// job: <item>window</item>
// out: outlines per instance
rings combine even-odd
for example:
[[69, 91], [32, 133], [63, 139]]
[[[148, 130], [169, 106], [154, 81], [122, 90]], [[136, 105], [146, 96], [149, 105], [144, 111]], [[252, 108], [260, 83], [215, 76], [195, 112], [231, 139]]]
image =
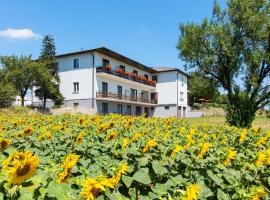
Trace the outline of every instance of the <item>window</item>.
[[165, 106], [164, 108], [165, 110], [169, 110], [171, 108], [169, 106]]
[[133, 70], [133, 74], [134, 74], [138, 75], [138, 71], [137, 70]]
[[148, 81], [148, 75], [146, 74], [144, 76]]
[[108, 65], [109, 65], [109, 60], [103, 58], [102, 61], [102, 66], [105, 67]]
[[137, 90], [136, 89], [132, 89], [131, 87], [130, 91], [131, 89], [131, 100], [136, 101], [137, 99]]
[[127, 105], [127, 114], [130, 115], [131, 115], [131, 106], [129, 105]]
[[180, 101], [184, 101], [184, 92], [180, 92]]
[[157, 76], [155, 75], [156, 76], [152, 76], [152, 80], [157, 82]]
[[79, 82], [74, 82], [73, 84], [74, 88], [73, 93], [79, 93]]
[[117, 85], [119, 86], [117, 86], [118, 94], [118, 98], [121, 99], [122, 99], [122, 86]]
[[106, 103], [102, 103], [102, 113], [106, 114], [107, 112], [108, 114], [108, 104]]
[[181, 85], [184, 86], [184, 79], [182, 75], [181, 78]]
[[75, 108], [76, 110], [79, 106], [79, 103], [73, 103], [74, 110]]
[[102, 94], [103, 96], [107, 96], [108, 94], [108, 84], [106, 82], [102, 82]]
[[73, 67], [74, 69], [78, 69], [79, 67], [79, 58], [75, 58], [74, 60], [73, 58]]
[[142, 111], [142, 108], [138, 106], [136, 106], [136, 115], [141, 115]]
[[123, 108], [124, 107], [120, 104], [118, 104], [118, 113], [121, 114], [122, 114]]

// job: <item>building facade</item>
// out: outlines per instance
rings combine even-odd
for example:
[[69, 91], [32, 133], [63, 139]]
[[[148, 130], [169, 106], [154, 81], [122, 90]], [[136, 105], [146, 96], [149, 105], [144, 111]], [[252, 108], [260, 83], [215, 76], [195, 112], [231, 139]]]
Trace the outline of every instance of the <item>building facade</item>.
[[[60, 91], [65, 99], [63, 106], [76, 108], [81, 107], [94, 109], [99, 113], [118, 113], [130, 115], [140, 115], [144, 114], [148, 116], [161, 116], [166, 117], [173, 116], [184, 117], [188, 106], [187, 99], [187, 74], [175, 68], [151, 68], [131, 59], [104, 47], [100, 48], [58, 55], [57, 60], [60, 72]], [[33, 103], [36, 105], [42, 102], [33, 96]], [[48, 106], [53, 106], [52, 102], [47, 102]]]

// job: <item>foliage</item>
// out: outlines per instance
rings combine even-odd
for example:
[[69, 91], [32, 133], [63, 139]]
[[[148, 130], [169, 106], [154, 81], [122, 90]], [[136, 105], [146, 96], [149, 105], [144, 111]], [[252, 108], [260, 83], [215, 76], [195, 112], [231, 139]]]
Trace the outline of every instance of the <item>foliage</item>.
[[218, 86], [214, 79], [213, 79], [210, 77], [205, 76], [204, 74], [198, 71], [197, 72], [193, 72], [189, 74], [190, 76], [188, 80], [189, 92], [189, 102], [198, 102], [198, 98], [199, 99], [203, 98], [207, 100], [212, 100], [210, 101], [215, 102], [219, 95]]
[[38, 79], [37, 84], [37, 88], [35, 91], [35, 95], [39, 98], [43, 100], [43, 107], [45, 110], [46, 106], [46, 102], [48, 98], [54, 101], [57, 107], [63, 103], [63, 97], [60, 92], [58, 87], [59, 87], [60, 78], [59, 76], [58, 65], [56, 61], [56, 52], [54, 40], [51, 36], [47, 35], [43, 38], [41, 54], [38, 60], [44, 63], [44, 67], [43, 71], [46, 71], [46, 73], [41, 73], [43, 74], [42, 78]]
[[5, 81], [4, 74], [0, 69], [0, 108], [4, 108], [9, 107], [13, 104], [14, 101], [16, 96], [16, 91], [14, 87], [10, 84], [6, 82]]
[[4, 79], [5, 83], [8, 83], [12, 85], [16, 90], [21, 98], [21, 106], [24, 106], [24, 98], [27, 93], [28, 90], [34, 85], [36, 80], [42, 77], [42, 73], [38, 73], [41, 71], [39, 69], [41, 65], [41, 63], [33, 61], [32, 60], [30, 56], [23, 56], [19, 57], [15, 56], [2, 56], [1, 58], [0, 56], [0, 61], [3, 65], [3, 69]]
[[257, 110], [262, 108], [270, 102], [270, 86], [269, 82], [270, 70], [270, 36], [269, 32], [270, 22], [270, 2], [267, 0], [229, 0], [226, 7], [223, 11], [216, 2], [213, 11], [213, 15], [211, 19], [206, 19], [200, 24], [191, 23], [185, 25], [181, 24], [181, 34], [178, 46], [180, 53], [180, 57], [187, 63], [190, 68], [194, 67], [215, 79], [223, 88], [227, 92], [228, 100], [227, 119], [230, 124], [240, 127], [250, 127]]
[[123, 116], [114, 114], [101, 116], [75, 115], [66, 114], [57, 116], [33, 114], [21, 115], [6, 114], [0, 116], [0, 142], [2, 150], [0, 157], [0, 193], [2, 198], [23, 199], [152, 199], [247, 199], [258, 199], [269, 198], [270, 170], [270, 133], [255, 128], [251, 129], [244, 129], [226, 126], [219, 126], [213, 127], [207, 124], [193, 125], [176, 118], [150, 118]]

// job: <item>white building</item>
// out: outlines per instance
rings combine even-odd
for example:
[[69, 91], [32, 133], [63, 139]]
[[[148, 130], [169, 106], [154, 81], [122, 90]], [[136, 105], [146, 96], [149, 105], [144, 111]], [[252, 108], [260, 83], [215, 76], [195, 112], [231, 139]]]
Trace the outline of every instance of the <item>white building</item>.
[[[188, 75], [180, 70], [175, 68], [151, 68], [113, 51], [103, 47], [94, 49], [58, 55], [57, 60], [60, 72], [60, 90], [65, 99], [64, 107], [79, 107], [95, 109], [99, 113], [119, 113], [131, 115], [138, 115], [145, 114], [149, 116], [174, 116], [185, 117], [188, 105], [187, 99], [187, 79]], [[34, 97], [33, 104], [39, 104], [42, 102]], [[52, 106], [52, 102], [48, 102], [48, 106]]]

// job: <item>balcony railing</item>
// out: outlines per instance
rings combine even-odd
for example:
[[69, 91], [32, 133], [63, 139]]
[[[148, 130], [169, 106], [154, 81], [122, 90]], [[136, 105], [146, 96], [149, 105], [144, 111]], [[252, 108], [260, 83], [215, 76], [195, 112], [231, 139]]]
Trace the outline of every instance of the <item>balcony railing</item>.
[[105, 98], [118, 100], [129, 101], [143, 103], [157, 104], [157, 99], [151, 99], [141, 98], [134, 95], [121, 95], [109, 92], [97, 92], [96, 95], [97, 98]]
[[120, 70], [115, 71], [107, 67], [97, 67], [96, 71], [99, 72], [103, 72], [109, 74], [110, 74], [123, 78], [134, 81], [140, 83], [155, 87], [156, 87], [156, 82], [152, 80], [146, 79], [146, 78], [141, 76], [134, 73], [132, 73], [128, 71], [124, 72]]

